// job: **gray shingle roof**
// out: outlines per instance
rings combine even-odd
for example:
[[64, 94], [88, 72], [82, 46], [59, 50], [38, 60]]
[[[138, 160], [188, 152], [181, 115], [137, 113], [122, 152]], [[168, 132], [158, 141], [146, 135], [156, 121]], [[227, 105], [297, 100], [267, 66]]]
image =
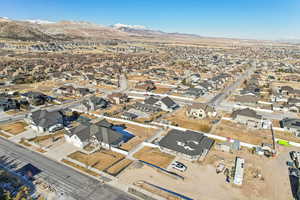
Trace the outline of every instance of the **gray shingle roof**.
[[261, 119], [262, 117], [262, 116], [257, 114], [256, 111], [252, 110], [248, 108], [245, 109], [237, 110], [232, 113], [232, 118], [235, 119], [238, 115], [245, 116], [252, 118]]
[[[83, 142], [89, 141], [93, 135], [96, 137], [98, 141], [106, 143], [110, 145], [112, 145], [120, 143], [123, 139], [123, 135], [122, 134], [111, 129], [112, 124], [107, 121], [105, 119], [101, 121], [94, 124], [88, 125], [81, 125], [72, 129], [71, 128], [70, 135], [77, 135], [79, 139]], [[104, 141], [105, 138], [104, 135], [106, 132], [108, 141]]]
[[34, 112], [33, 112], [31, 116], [32, 120], [36, 125], [44, 128], [48, 128], [54, 125], [58, 124], [62, 124], [63, 122], [63, 115], [58, 111], [54, 111], [50, 112], [46, 110], [38, 110]]
[[173, 107], [177, 105], [171, 98], [167, 96], [167, 97], [162, 98], [161, 101], [163, 103], [169, 108]]
[[164, 148], [165, 148], [185, 154], [191, 156], [197, 156], [202, 154], [204, 150], [209, 150], [212, 146], [214, 142], [214, 140], [208, 138], [201, 133], [192, 131], [183, 131], [172, 129], [161, 141], [160, 139], [159, 145]]
[[159, 101], [159, 99], [152, 97], [150, 97], [144, 100], [145, 105], [146, 104], [153, 105], [157, 102]]

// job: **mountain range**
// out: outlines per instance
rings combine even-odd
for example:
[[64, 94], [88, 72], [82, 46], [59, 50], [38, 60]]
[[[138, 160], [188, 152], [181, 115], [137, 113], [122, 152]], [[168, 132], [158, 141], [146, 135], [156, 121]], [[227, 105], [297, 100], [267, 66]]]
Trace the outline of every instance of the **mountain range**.
[[164, 38], [163, 39], [177, 38], [181, 39], [192, 38], [200, 38], [200, 36], [189, 34], [173, 33], [169, 33], [148, 29], [144, 26], [132, 25], [118, 24], [110, 26], [104, 26], [87, 22], [77, 21], [65, 21], [53, 22], [42, 20], [13, 20], [3, 17], [0, 20], [0, 38], [15, 39], [19, 40], [42, 41], [65, 40], [83, 40], [87, 39], [92, 40], [123, 39], [139, 39], [143, 38], [158, 39]]

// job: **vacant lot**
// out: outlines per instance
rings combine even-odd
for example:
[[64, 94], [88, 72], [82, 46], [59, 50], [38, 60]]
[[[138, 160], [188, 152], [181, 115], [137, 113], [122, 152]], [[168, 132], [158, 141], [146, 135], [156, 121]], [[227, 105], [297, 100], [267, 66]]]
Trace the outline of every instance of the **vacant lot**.
[[136, 136], [134, 137], [127, 142], [122, 144], [120, 148], [126, 151], [129, 151], [136, 146], [144, 141], [143, 138], [139, 137], [140, 136]]
[[70, 161], [63, 159], [62, 162], [68, 165], [78, 169], [79, 170], [88, 174], [96, 177], [99, 176], [98, 174], [88, 169], [78, 165]]
[[124, 169], [130, 165], [133, 161], [128, 159], [124, 159], [120, 161], [111, 167], [106, 170], [109, 174], [114, 175], [114, 176], [118, 174]]
[[86, 166], [90, 166], [102, 171], [106, 170], [107, 169], [116, 163], [124, 158], [124, 155], [112, 151], [106, 150], [103, 150], [96, 152], [89, 155], [86, 154], [78, 151], [73, 153], [68, 156], [69, 157], [82, 163], [86, 165]]
[[[293, 149], [279, 149], [280, 152], [278, 157], [272, 158], [266, 158], [251, 154], [246, 150], [234, 154], [216, 151], [211, 151], [203, 163], [194, 162], [194, 163], [179, 159], [179, 161], [185, 164], [188, 168], [186, 172], [173, 171], [185, 177], [185, 180], [176, 179], [164, 174], [149, 166], [138, 167], [134, 168], [133, 165], [121, 174], [119, 178], [119, 182], [126, 184], [133, 184], [143, 181], [163, 187], [194, 199], [225, 200], [289, 200], [293, 199], [291, 192], [287, 167], [286, 162], [289, 156], [288, 152]], [[245, 173], [243, 185], [240, 187], [235, 186], [231, 183], [226, 183], [224, 174], [216, 174], [216, 164], [223, 161], [228, 168], [234, 165], [235, 156], [239, 156], [245, 159]], [[256, 175], [260, 173], [260, 177]]]
[[56, 134], [51, 134], [42, 136], [38, 136], [30, 139], [28, 140], [34, 142], [42, 146], [48, 146], [52, 145], [57, 142], [61, 139], [64, 138], [64, 131], [62, 130], [55, 133]]
[[191, 129], [197, 131], [210, 132], [212, 125], [209, 119], [198, 120], [196, 119], [188, 118], [186, 115], [186, 108], [182, 108], [180, 109], [171, 115], [168, 116], [163, 119], [165, 119], [172, 122], [174, 124], [172, 125], [177, 125], [184, 128]]
[[249, 129], [244, 125], [229, 121], [223, 119], [220, 123], [215, 126], [211, 132], [213, 134], [231, 138], [239, 140], [243, 142], [260, 145], [262, 143], [272, 143], [272, 135], [270, 130], [263, 130]]
[[272, 82], [271, 86], [269, 87], [276, 87], [285, 86], [289, 86], [295, 89], [300, 89], [300, 84], [299, 82], [295, 82], [289, 81], [291, 82], [285, 81], [275, 81], [277, 82]]
[[127, 123], [120, 122], [111, 120], [108, 120], [109, 122], [115, 124], [113, 125], [123, 124], [127, 127], [126, 128], [125, 130], [131, 133], [136, 136], [140, 137], [141, 139], [145, 139], [150, 137], [154, 135], [157, 130], [158, 129], [152, 128], [147, 128], [140, 126]]
[[26, 129], [24, 128], [28, 125], [23, 121], [19, 121], [19, 122], [10, 123], [2, 125], [0, 125], [0, 130], [2, 130], [10, 133], [14, 135], [16, 135], [25, 131]]
[[296, 142], [300, 143], [300, 138], [295, 136], [293, 133], [286, 131], [279, 131], [275, 130], [274, 133], [276, 138], [290, 141], [295, 142]]
[[162, 168], [165, 168], [174, 160], [175, 156], [162, 152], [157, 148], [145, 147], [142, 148], [142, 149], [133, 155], [136, 158], [140, 160], [142, 160], [158, 166]]
[[164, 94], [168, 93], [171, 89], [170, 88], [162, 87], [158, 87], [152, 92], [160, 94]]

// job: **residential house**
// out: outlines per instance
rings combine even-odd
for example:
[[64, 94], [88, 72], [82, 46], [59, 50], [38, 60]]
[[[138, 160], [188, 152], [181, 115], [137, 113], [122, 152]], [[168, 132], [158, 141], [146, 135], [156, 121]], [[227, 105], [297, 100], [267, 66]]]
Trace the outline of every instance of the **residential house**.
[[116, 104], [121, 104], [129, 102], [129, 100], [128, 96], [124, 93], [113, 93], [109, 95], [108, 94], [108, 99], [109, 99], [111, 103]]
[[283, 95], [288, 96], [293, 93], [294, 90], [295, 89], [289, 86], [283, 86], [279, 88], [279, 93]]
[[209, 104], [201, 103], [195, 103], [193, 104], [187, 108], [186, 113], [187, 116], [190, 117], [198, 119], [203, 119], [207, 117], [215, 117], [217, 113], [214, 108], [208, 105]]
[[112, 147], [119, 147], [123, 142], [123, 135], [120, 133], [112, 129], [113, 125], [104, 119], [96, 123], [92, 124], [80, 125], [68, 131], [65, 135], [65, 137], [66, 141], [72, 144], [77, 147], [82, 148], [89, 144], [93, 144], [95, 146], [100, 146], [108, 149]]
[[56, 89], [55, 88], [55, 93], [62, 95], [69, 96], [75, 95], [76, 90], [73, 86], [69, 85], [67, 86], [63, 86]]
[[0, 98], [0, 112], [2, 111], [6, 111], [14, 109], [20, 109], [20, 104], [17, 100], [9, 98]]
[[167, 96], [160, 99], [152, 97], [145, 99], [144, 103], [152, 106], [160, 108], [162, 110], [171, 112], [172, 111], [176, 110], [179, 106], [176, 102], [171, 99], [171, 98]]
[[42, 133], [47, 132], [54, 128], [54, 127], [58, 127], [63, 128], [65, 123], [64, 116], [62, 112], [60, 111], [52, 111], [42, 110], [38, 110], [29, 114], [25, 120], [29, 123], [32, 128], [33, 129], [39, 133]]
[[167, 134], [167, 135], [162, 138], [158, 143], [160, 150], [167, 153], [178, 156], [180, 156], [185, 159], [192, 160], [190, 161], [200, 160], [204, 159], [214, 143], [214, 140], [208, 138], [201, 133], [188, 130], [187, 131], [183, 131], [172, 129]]
[[82, 111], [88, 112], [89, 111], [94, 111], [98, 109], [105, 109], [108, 105], [108, 100], [107, 102], [104, 98], [95, 96], [91, 96], [91, 97], [87, 99], [82, 101], [82, 105], [81, 107]]
[[295, 134], [295, 136], [300, 137], [300, 119], [292, 118], [286, 118], [282, 120], [281, 119], [280, 124], [281, 128], [285, 128], [284, 129], [291, 132]]
[[202, 88], [198, 88], [194, 87], [196, 88], [189, 88], [185, 91], [184, 95], [190, 97], [197, 98], [205, 94], [206, 93], [204, 89]]
[[129, 112], [123, 112], [122, 116], [121, 114], [121, 118], [122, 118], [126, 120], [133, 120], [137, 118], [138, 116], [136, 114]]
[[153, 81], [149, 80], [144, 80], [146, 81], [140, 81], [136, 84], [136, 88], [139, 89], [149, 91], [155, 90], [156, 88], [156, 87]]
[[40, 92], [35, 92], [32, 91], [28, 92], [21, 95], [24, 96], [30, 103], [31, 104], [37, 106], [45, 104], [46, 102], [50, 102], [54, 99], [53, 98], [44, 94]]
[[153, 113], [160, 112], [161, 110], [160, 108], [152, 105], [138, 102], [137, 102], [132, 106], [136, 109], [140, 111], [148, 113], [148, 112]]
[[75, 91], [75, 95], [78, 96], [83, 97], [87, 95], [92, 93], [93, 92], [89, 90], [91, 89], [85, 88], [76, 88]]
[[232, 120], [233, 118], [236, 122], [247, 125], [250, 128], [262, 128], [263, 123], [262, 116], [257, 114], [256, 111], [252, 110], [248, 108], [245, 109], [237, 110], [232, 113]]

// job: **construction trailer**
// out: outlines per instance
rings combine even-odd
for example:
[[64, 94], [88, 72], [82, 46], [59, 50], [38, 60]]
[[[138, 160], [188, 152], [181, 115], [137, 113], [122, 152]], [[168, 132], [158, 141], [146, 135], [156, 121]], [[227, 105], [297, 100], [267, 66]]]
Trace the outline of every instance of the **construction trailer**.
[[242, 185], [244, 173], [244, 166], [245, 160], [242, 158], [236, 157], [235, 165], [234, 178], [233, 183], [237, 185]]

